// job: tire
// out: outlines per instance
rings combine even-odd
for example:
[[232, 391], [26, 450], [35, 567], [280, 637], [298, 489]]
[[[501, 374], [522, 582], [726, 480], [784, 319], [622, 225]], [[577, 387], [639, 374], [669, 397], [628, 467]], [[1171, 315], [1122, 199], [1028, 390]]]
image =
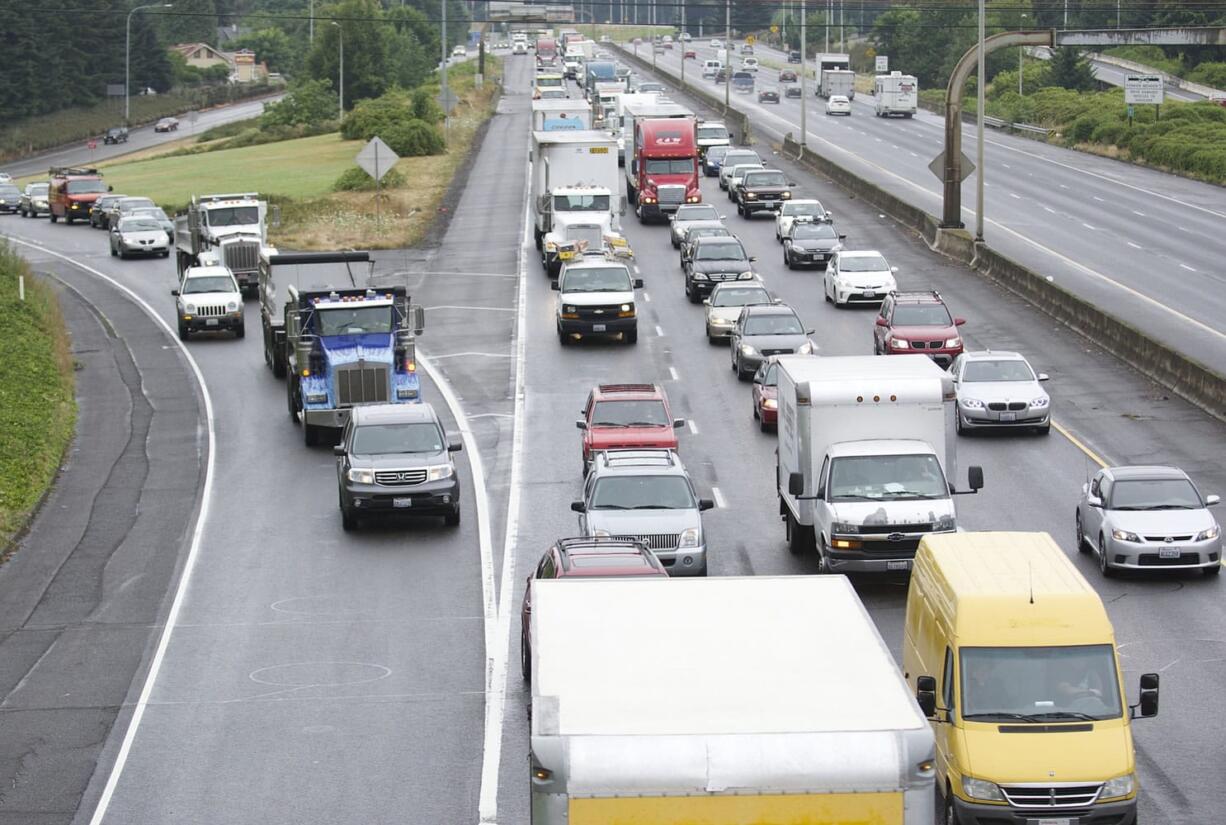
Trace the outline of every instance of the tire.
[[1040, 436], [1046, 436], [1050, 435], [1051, 428], [1050, 423], [1042, 427], [1036, 429], [1036, 434]]
[[625, 333], [624, 334], [624, 340], [627, 345], [636, 345], [638, 338], [638, 333], [636, 328]]
[[452, 512], [445, 515], [444, 518], [444, 522], [446, 526], [454, 527], [460, 525], [461, 521], [461, 511], [459, 506], [457, 505]]
[[169, 257], [169, 249], [165, 250], [161, 253], [161, 257], [165, 259]]
[[1078, 553], [1083, 554], [1087, 552], [1088, 546], [1084, 535], [1081, 515], [1079, 509], [1075, 514], [1075, 537]]
[[536, 250], [541, 250], [543, 245], [542, 242], [542, 234], [538, 229], [534, 227], [534, 242]]
[[680, 249], [680, 242], [674, 238], [670, 237], [671, 244], [674, 249]]
[[760, 431], [764, 433], [768, 433], [772, 431], [772, 426], [759, 417], [759, 425]]
[[721, 341], [718, 337], [708, 334], [706, 337], [709, 345], [716, 345]]
[[357, 530], [359, 526], [357, 512], [351, 507], [346, 507], [342, 496], [340, 504], [342, 529], [347, 532], [352, 532]]
[[562, 347], [567, 347], [570, 343], [570, 336], [565, 333], [560, 329], [558, 331], [559, 342]]
[[245, 323], [241, 324], [235, 328], [235, 337], [238, 339], [243, 339], [245, 336]]
[[794, 266], [791, 257], [788, 252], [786, 248], [785, 248], [783, 256], [785, 265], [787, 269], [792, 270], [794, 269]]
[[959, 825], [958, 819], [952, 798], [951, 790], [947, 788], [943, 797], [943, 810], [942, 821], [943, 825]]
[[299, 383], [296, 377], [286, 382], [287, 392], [287, 408], [290, 419], [296, 425], [300, 424], [299, 413], [299, 406], [297, 400], [297, 392], [299, 388]]
[[1108, 561], [1104, 537], [1100, 535], [1097, 553], [1098, 557], [1100, 571], [1104, 578], [1115, 578], [1118, 574], [1115, 568], [1111, 567]]
[[304, 443], [306, 447], [313, 447], [318, 445], [320, 441], [319, 428], [313, 425], [307, 424], [304, 420], [302, 424]]
[[116, 250], [113, 245], [110, 248], [110, 253], [112, 257], [117, 257], [118, 255], [117, 251]]
[[961, 416], [955, 404], [955, 428], [957, 436], [963, 436], [967, 435], [967, 431], [964, 428]]
[[818, 564], [816, 572], [819, 575], [831, 575], [833, 572], [830, 566], [827, 552], [828, 550], [824, 540], [819, 538], [816, 542], [816, 553], [818, 557]]
[[786, 507], [784, 516], [787, 542], [789, 551], [793, 556], [802, 556], [808, 554], [812, 550], [809, 539], [806, 535], [807, 531], [796, 522]]
[[1220, 574], [1222, 566], [1220, 562], [1216, 565], [1204, 569], [1205, 576], [1210, 577], [1218, 577]]
[[49, 215], [50, 219], [50, 222], [53, 224], [58, 222], [58, 218], [53, 212]]
[[188, 341], [190, 337], [190, 333], [188, 327], [184, 322], [180, 321], [178, 324], [178, 336], [181, 341]]
[[745, 381], [750, 377], [750, 373], [748, 373], [744, 370], [742, 362], [738, 354], [734, 367], [738, 381]]
[[531, 682], [531, 652], [529, 643], [523, 638], [521, 633], [521, 675], [524, 682], [530, 684]]

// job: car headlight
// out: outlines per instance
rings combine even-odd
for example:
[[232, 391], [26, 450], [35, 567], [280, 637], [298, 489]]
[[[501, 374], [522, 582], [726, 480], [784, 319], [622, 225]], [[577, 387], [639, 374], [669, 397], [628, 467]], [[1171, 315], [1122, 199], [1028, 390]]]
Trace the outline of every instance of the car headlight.
[[778, 408], [778, 403], [776, 399], [767, 398], [763, 400], [763, 408], [765, 409], [774, 410]]
[[700, 272], [695, 272], [691, 274], [693, 280], [708, 280], [707, 274]]
[[442, 480], [450, 478], [454, 475], [454, 468], [452, 464], [448, 463], [447, 464], [437, 465], [428, 467], [428, 480], [433, 481]]
[[892, 349], [905, 350], [910, 348], [909, 343], [906, 339], [895, 338], [890, 340], [890, 345]]
[[749, 200], [753, 200], [757, 198], [757, 194], [752, 192], [744, 193], [745, 198]]
[[741, 344], [740, 349], [741, 353], [745, 355], [757, 355], [757, 349], [751, 345], [747, 344]]
[[985, 404], [981, 400], [970, 398], [966, 398], [959, 401], [960, 405], [965, 409], [984, 409]]
[[973, 799], [987, 801], [1002, 802], [1006, 801], [998, 786], [994, 783], [969, 777], [963, 777], [962, 786], [966, 795]]
[[713, 317], [711, 321], [712, 326], [730, 327], [734, 325], [735, 321], [729, 318]]
[[687, 548], [694, 548], [699, 546], [700, 542], [699, 530], [696, 528], [688, 528], [681, 533], [679, 538], [678, 545], [678, 549]]
[[835, 521], [830, 524], [830, 529], [833, 534], [856, 534], [859, 532], [857, 526], [847, 522]]
[[374, 484], [374, 470], [366, 469], [350, 468], [347, 473], [348, 480], [353, 483], [366, 484]]
[[780, 194], [780, 199], [790, 199], [792, 193], [789, 191], [785, 191]]
[[797, 349], [798, 354], [803, 354], [807, 355], [812, 353], [814, 349], [812, 342], [807, 341]]
[[1111, 799], [1130, 796], [1134, 792], [1136, 784], [1134, 774], [1130, 773], [1125, 775], [1113, 778], [1104, 783], [1099, 796], [1099, 800]]
[[960, 337], [955, 336], [955, 337], [946, 340], [944, 343], [945, 348], [953, 348], [960, 347], [962, 343]]
[[1220, 527], [1216, 524], [1202, 531], [1195, 536], [1195, 541], [1203, 541], [1215, 539], [1220, 535]]
[[947, 514], [939, 517], [934, 525], [934, 529], [939, 532], [943, 531], [946, 532], [956, 530], [956, 520], [954, 515]]
[[191, 304], [186, 304], [184, 310], [186, 314], [196, 314], [196, 307]]
[[557, 244], [552, 241], [546, 241], [545, 246], [545, 250], [548, 252], [556, 252], [557, 248]]
[[738, 279], [752, 279], [754, 276], [754, 272], [751, 270], [747, 270], [739, 273], [738, 275]]
[[238, 312], [238, 305], [234, 302], [232, 302], [227, 305], [227, 312]]
[[1032, 400], [1030, 404], [1031, 408], [1046, 408], [1049, 406], [1050, 400], [1048, 396], [1042, 396]]
[[1138, 543], [1142, 540], [1136, 533], [1118, 529], [1112, 529], [1112, 536], [1114, 540]]

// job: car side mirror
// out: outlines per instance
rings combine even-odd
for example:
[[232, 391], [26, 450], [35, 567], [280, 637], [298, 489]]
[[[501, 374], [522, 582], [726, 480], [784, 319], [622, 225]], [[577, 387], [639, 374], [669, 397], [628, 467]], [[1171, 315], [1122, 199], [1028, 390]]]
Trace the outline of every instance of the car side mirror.
[[673, 420], [672, 425], [674, 429], [678, 429], [684, 427], [686, 422], [685, 418], [677, 418]]
[[570, 506], [570, 509], [574, 512], [581, 513], [585, 513], [585, 506], [583, 501], [573, 501]]
[[346, 452], [345, 446], [342, 444], [334, 445], [333, 452], [335, 456], [344, 456]]
[[177, 297], [180, 295], [180, 291], [177, 289], [173, 289], [169, 291], [171, 295]]
[[577, 429], [582, 430], [587, 430], [588, 426], [587, 422], [583, 420], [577, 420], [575, 423]]
[[878, 315], [875, 321], [876, 326], [884, 327], [888, 326], [887, 322], [885, 318]]
[[1220, 500], [1220, 496], [1216, 494], [1208, 494], [1205, 499], [1205, 506], [1214, 506], [1219, 504]]
[[447, 452], [459, 452], [463, 450], [463, 443], [460, 441], [449, 441], [447, 448]]
[[[837, 238], [841, 241], [846, 240], [847, 237], [846, 234], [839, 234]], [[891, 271], [895, 272], [897, 271], [897, 267], [892, 267]]]
[[558, 280], [551, 280], [551, 290], [556, 291], [560, 291], [560, 284]]
[[955, 317], [954, 322], [955, 326], [961, 326], [966, 323], [966, 319], [959, 317]]
[[714, 500], [704, 498], [699, 500], [698, 505], [698, 510], [703, 511], [713, 509], [715, 506]]
[[757, 257], [755, 256], [748, 256], [748, 261], [752, 263], [757, 261]]
[[936, 682], [933, 676], [918, 676], [916, 683], [916, 697], [917, 703], [925, 717], [931, 719], [936, 716]]
[[704, 298], [702, 302], [705, 306], [710, 306], [710, 298]]
[[788, 482], [788, 494], [794, 496], [799, 496], [803, 494], [804, 486], [804, 479], [802, 474], [797, 472], [789, 473]]
[[811, 335], [815, 334], [815, 329], [806, 329], [805, 332], [806, 335]]
[[1049, 375], [1045, 373], [1039, 373], [1036, 379], [1040, 382], [1045, 382], [1049, 380]]
[[968, 486], [971, 491], [976, 492], [984, 487], [984, 475], [982, 466], [977, 465], [973, 465], [968, 468]]
[[[1160, 675], [1156, 673], [1147, 673], [1140, 676], [1140, 699], [1139, 704], [1130, 708], [1130, 715], [1134, 718], [1138, 715], [1144, 718], [1156, 716], [1159, 710], [1159, 697]], [[1140, 713], [1135, 713], [1139, 707]]]
[[644, 287], [644, 282], [642, 278], [637, 278], [633, 280], [633, 288], [640, 289]]
[[1086, 501], [1088, 507], [1101, 508], [1103, 505], [1102, 499], [1092, 494], [1087, 496], [1087, 500]]
[[793, 181], [789, 181], [787, 184], [788, 187], [795, 187], [799, 184]]

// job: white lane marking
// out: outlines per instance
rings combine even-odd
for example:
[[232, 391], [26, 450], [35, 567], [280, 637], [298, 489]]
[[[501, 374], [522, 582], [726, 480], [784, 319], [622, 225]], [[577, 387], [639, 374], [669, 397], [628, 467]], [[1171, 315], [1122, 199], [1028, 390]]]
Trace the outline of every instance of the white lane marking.
[[424, 308], [432, 311], [447, 310], [478, 311], [505, 312], [514, 312], [516, 309], [506, 307], [470, 306], [464, 305], [438, 305]]
[[1095, 230], [1095, 227], [1087, 223], [1083, 222], [1082, 226], [1090, 230]]
[[1135, 249], [1143, 249], [1143, 247], [1142, 246], [1128, 240], [1127, 245]]
[[692, 435], [697, 435], [699, 431], [696, 423], [694, 419], [690, 418], [691, 419], [687, 419], [687, 425]]
[[665, 333], [660, 325], [655, 325], [655, 329], [657, 336], [664, 337]]
[[1067, 189], [1069, 188], [1067, 185], [1063, 184], [1059, 184], [1059, 187], [1063, 189]]
[[1101, 202], [1105, 202], [1106, 201], [1102, 198], [1098, 196], [1092, 196], [1095, 201]]
[[466, 277], [512, 278], [518, 277], [513, 273], [478, 272], [468, 271], [434, 271], [426, 270], [424, 271], [414, 271], [407, 273], [413, 275], [447, 276]]
[[1188, 271], [1195, 272], [1198, 270], [1184, 263], [1179, 263], [1180, 267]]
[[669, 373], [672, 380], [677, 381], [679, 380], [679, 375], [675, 367], [671, 366], [669, 368]]
[[1057, 211], [1048, 206], [1044, 205], [1043, 204], [1043, 209], [1048, 212], [1053, 214], [1057, 213], [1055, 212]]
[[1146, 217], [1146, 214], [1140, 211], [1136, 210], [1132, 210], [1133, 214], [1142, 217]]
[[208, 449], [200, 507], [192, 533], [187, 556], [160, 636], [113, 765], [90, 820], [90, 825], [100, 825], [107, 813], [147, 707], [181, 611], [199, 553], [205, 526], [210, 514], [213, 491], [215, 456], [215, 420], [211, 395], [200, 368], [189, 350], [167, 323], [148, 303], [128, 287], [100, 271], [44, 246], [10, 236], [10, 241], [58, 258], [107, 282], [128, 296], [161, 328], [172, 342], [177, 345], [191, 368], [204, 401]]
[[[478, 823], [497, 823], [499, 782], [507, 686], [507, 675], [511, 629], [511, 610], [515, 572], [515, 552], [518, 541], [524, 415], [526, 300], [528, 258], [531, 252], [529, 237], [531, 162], [525, 169], [525, 189], [515, 333], [515, 376], [512, 425], [512, 448], [501, 577], [498, 594], [486, 595], [485, 643], [486, 647], [486, 696], [481, 778], [479, 792]], [[483, 590], [487, 579], [492, 587], [492, 558], [491, 569], [483, 571]], [[491, 606], [497, 608], [492, 628], [489, 613]]]
[[1183, 226], [1179, 226], [1178, 229], [1183, 232], [1191, 234], [1192, 230], [1187, 228]]
[[643, 292], [643, 296], [645, 301], [647, 302], [651, 302], [651, 298], [649, 293], [645, 292]]
[[1009, 164], [1001, 163], [1001, 166], [1006, 169], [1010, 169], [1012, 168]]
[[896, 150], [900, 150], [900, 147], [896, 144], [891, 144], [891, 147]]
[[1022, 199], [1021, 196], [1015, 193], [1010, 192], [1009, 194], [1011, 198], [1018, 199]]
[[[502, 353], [493, 353], [474, 351], [466, 351], [454, 353], [429, 355], [430, 361], [438, 361], [451, 358], [468, 357], [503, 358], [511, 358], [512, 354]], [[424, 355], [427, 354], [421, 350], [417, 350]]]
[[909, 152], [909, 154], [913, 157], [914, 157], [918, 158], [919, 156], [917, 153], [913, 152]]
[[717, 507], [721, 509], [726, 509], [727, 505], [726, 501], [719, 487], [715, 486], [712, 486], [711, 490], [714, 501]]

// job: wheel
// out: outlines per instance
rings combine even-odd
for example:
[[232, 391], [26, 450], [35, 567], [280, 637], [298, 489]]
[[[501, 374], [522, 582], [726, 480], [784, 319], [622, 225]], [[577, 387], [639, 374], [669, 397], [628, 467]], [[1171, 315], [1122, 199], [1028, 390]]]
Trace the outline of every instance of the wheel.
[[58, 218], [53, 211], [49, 216], [50, 218], [51, 223], [57, 223], [58, 219]]
[[783, 258], [785, 267], [790, 270], [795, 269], [791, 258], [788, 252], [785, 247]]
[[189, 328], [185, 322], [179, 320], [178, 327], [178, 336], [181, 341], [188, 341], [190, 336]]
[[716, 345], [721, 341], [718, 337], [708, 334], [707, 338], [709, 345]]
[[445, 515], [444, 520], [446, 526], [458, 526], [461, 522], [461, 511], [459, 506], [457, 505], [452, 512]]
[[801, 556], [807, 554], [810, 550], [810, 543], [806, 535], [807, 530], [797, 523], [789, 511], [785, 511], [785, 529], [789, 552], [795, 556]]
[[1204, 569], [1204, 575], [1209, 576], [1216, 577], [1220, 575], [1221, 569], [1221, 563], [1212, 566]]
[[358, 528], [358, 517], [356, 512], [351, 506], [347, 507], [342, 496], [340, 503], [342, 528], [347, 532], [356, 531]]
[[824, 539], [820, 538], [816, 542], [816, 547], [818, 559], [817, 574], [822, 575], [829, 575], [833, 572], [831, 568], [828, 556], [826, 543]]
[[110, 248], [110, 253], [112, 257], [114, 257], [118, 256], [118, 254], [114, 246], [112, 244]]
[[670, 238], [673, 249], [679, 249], [680, 245], [679, 241], [674, 237]]
[[1051, 428], [1050, 423], [1046, 425], [1036, 429], [1036, 434], [1040, 436], [1046, 436], [1050, 435]]
[[737, 363], [735, 351], [735, 344], [730, 341], [730, 347], [733, 351], [731, 358], [730, 364], [730, 368], [734, 373], [737, 372]]
[[559, 328], [558, 333], [559, 341], [560, 345], [564, 347], [569, 345], [570, 341], [570, 336], [565, 333]]
[[1105, 578], [1113, 578], [1117, 575], [1117, 571], [1108, 563], [1108, 556], [1105, 543], [1105, 538], [1100, 534], [1098, 548], [1098, 558], [1100, 571]]
[[759, 427], [761, 432], [768, 433], [770, 432], [772, 428], [770, 424], [769, 424], [759, 417]]
[[526, 638], [521, 636], [521, 674], [524, 682], [531, 683], [531, 656], [530, 645]]
[[758, 407], [756, 401], [751, 403], [752, 409], [752, 416], [754, 420], [760, 420], [760, 417]]
[[300, 423], [299, 416], [299, 407], [297, 394], [299, 387], [299, 382], [296, 377], [286, 382], [287, 392], [287, 409], [292, 422], [296, 424]]
[[235, 338], [241, 339], [245, 337], [245, 323], [241, 324], [235, 328]]
[[624, 340], [626, 344], [633, 345], [637, 343], [638, 336], [637, 329], [634, 329], [624, 333]]
[[165, 250], [161, 253], [161, 257], [165, 259], [169, 257], [169, 249]]
[[961, 414], [956, 405], [955, 406], [955, 423], [956, 435], [963, 436], [967, 434], [964, 428]]
[[543, 249], [542, 248], [542, 234], [539, 229], [534, 227], [534, 240], [535, 248], [539, 250]]
[[319, 428], [313, 425], [307, 424], [304, 419], [302, 424], [304, 444], [309, 447], [315, 446], [320, 442], [319, 432]]
[[742, 360], [738, 354], [735, 364], [735, 369], [738, 380], [744, 381], [751, 377], [751, 373], [745, 371], [742, 362]]
[[737, 212], [739, 216], [743, 217], [747, 216], [742, 206], [738, 202], [737, 207]]
[[951, 790], [947, 788], [943, 798], [944, 802], [942, 819], [943, 825], [958, 825], [958, 821], [956, 812], [952, 798], [952, 794]]
[[1077, 549], [1079, 553], [1085, 553], [1087, 550], [1087, 545], [1083, 530], [1082, 517], [1079, 509], [1075, 514], [1075, 536]]

